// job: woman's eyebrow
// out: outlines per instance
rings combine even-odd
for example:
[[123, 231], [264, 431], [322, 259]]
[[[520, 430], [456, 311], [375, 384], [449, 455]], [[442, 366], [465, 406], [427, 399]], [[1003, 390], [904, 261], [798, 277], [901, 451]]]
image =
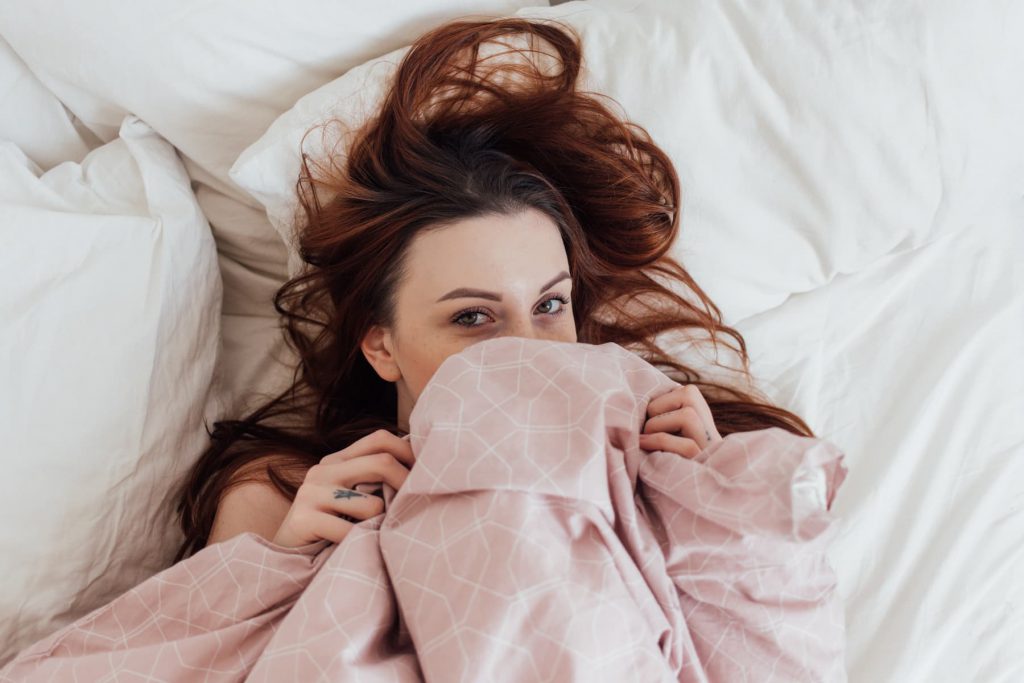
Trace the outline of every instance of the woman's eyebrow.
[[[456, 298], [482, 298], [500, 302], [503, 295], [483, 290], [468, 288], [457, 288], [440, 297], [437, 301], [438, 302]], [[568, 272], [562, 271], [551, 280], [539, 289], [538, 294], [540, 294], [557, 283], [570, 277]]]

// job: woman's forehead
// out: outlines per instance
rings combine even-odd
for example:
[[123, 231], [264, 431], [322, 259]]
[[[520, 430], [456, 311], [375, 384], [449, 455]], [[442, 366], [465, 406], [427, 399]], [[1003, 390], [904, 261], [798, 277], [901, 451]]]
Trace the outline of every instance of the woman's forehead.
[[560, 232], [552, 220], [538, 211], [529, 211], [514, 215], [488, 215], [469, 218], [447, 226], [419, 233], [410, 245], [406, 263], [406, 284], [426, 296], [438, 297], [454, 288], [467, 287], [493, 290], [524, 288], [528, 291], [535, 290], [560, 272], [568, 270], [568, 262]]

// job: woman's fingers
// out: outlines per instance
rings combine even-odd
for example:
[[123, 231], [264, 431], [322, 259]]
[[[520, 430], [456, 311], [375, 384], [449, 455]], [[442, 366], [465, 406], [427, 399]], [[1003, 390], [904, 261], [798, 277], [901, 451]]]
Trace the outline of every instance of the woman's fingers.
[[648, 403], [647, 410], [648, 417], [652, 417], [688, 406], [694, 408], [702, 419], [708, 424], [713, 424], [713, 416], [709, 407], [698, 387], [691, 384], [676, 387], [666, 393], [654, 398]]
[[355, 525], [351, 522], [331, 514], [321, 513], [311, 519], [309, 527], [314, 534], [319, 538], [328, 540], [334, 543], [339, 543], [345, 538]]
[[639, 439], [640, 447], [647, 451], [660, 450], [670, 452], [692, 458], [721, 437], [715, 426], [712, 413], [700, 390], [694, 385], [681, 385], [651, 400], [648, 404], [646, 412], [648, 416]]
[[[648, 417], [647, 425], [654, 423], [654, 428], [645, 428], [645, 431], [656, 431], [663, 429], [670, 431], [682, 430], [682, 435], [695, 439], [704, 447], [722, 438], [715, 425], [711, 410], [697, 386], [693, 385], [681, 385], [649, 401], [646, 412]], [[692, 416], [696, 416], [696, 422]]]
[[404, 484], [414, 460], [410, 444], [384, 429], [364, 437], [347, 448], [324, 457], [308, 470], [291, 506], [273, 540], [279, 544], [291, 547], [323, 538], [339, 544], [358, 522], [384, 513], [384, 500], [379, 496], [355, 490], [356, 485], [386, 483], [397, 491]]
[[[297, 494], [296, 499], [274, 537], [272, 542], [289, 547], [293, 547], [313, 542], [320, 539], [325, 539], [335, 543], [340, 543], [359, 520], [348, 521], [332, 513], [318, 510], [308, 502], [309, 496], [308, 491], [301, 500]], [[302, 495], [302, 487], [298, 491]]]
[[693, 458], [703, 450], [693, 439], [661, 432], [660, 433], [640, 435], [640, 447], [647, 451], [664, 451], [678, 454], [688, 458]]
[[404, 483], [410, 471], [390, 453], [379, 452], [342, 462], [322, 463], [312, 466], [306, 473], [305, 482], [348, 489], [353, 489], [356, 484], [367, 483], [385, 482], [397, 491]]
[[389, 453], [409, 469], [413, 466], [415, 459], [410, 442], [384, 429], [380, 429], [360, 439], [346, 448], [323, 457], [320, 462], [327, 464], [346, 461], [380, 452]]
[[702, 447], [706, 447], [710, 441], [710, 437], [698, 412], [691, 405], [658, 415], [647, 420], [643, 430], [644, 435], [660, 432], [672, 433], [677, 432], [698, 442]]
[[338, 542], [350, 531], [354, 523], [374, 517], [384, 512], [384, 501], [377, 496], [340, 487], [321, 484], [305, 483], [297, 492], [291, 523], [304, 531], [306, 536], [311, 534]]
[[683, 405], [685, 406], [650, 418], [644, 424], [643, 433], [648, 434], [652, 432], [665, 431], [669, 432], [683, 430], [693, 432], [703, 432], [703, 420], [692, 405]]
[[363, 437], [346, 448], [325, 456], [306, 473], [306, 481], [315, 482], [352, 490], [356, 484], [385, 482], [397, 491], [403, 485], [415, 461], [410, 442], [385, 430], [381, 429]]
[[302, 507], [310, 517], [298, 520], [305, 528], [330, 529], [337, 535], [348, 533], [347, 529], [328, 519], [333, 518], [351, 527], [351, 523], [371, 518], [384, 512], [384, 501], [380, 496], [355, 490], [356, 485], [386, 483], [397, 491], [404, 484], [414, 460], [411, 446], [407, 441], [383, 429], [362, 438], [343, 450], [327, 455], [307, 471], [304, 482], [297, 493], [296, 502], [302, 499]]
[[376, 495], [339, 487], [325, 487], [325, 510], [343, 513], [361, 520], [373, 517], [384, 512], [384, 500]]

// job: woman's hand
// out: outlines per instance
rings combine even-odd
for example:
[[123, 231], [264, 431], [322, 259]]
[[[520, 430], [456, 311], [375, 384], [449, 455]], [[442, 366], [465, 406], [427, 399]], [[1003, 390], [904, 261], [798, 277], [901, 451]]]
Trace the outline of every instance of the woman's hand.
[[378, 496], [353, 490], [357, 484], [385, 482], [397, 491], [402, 486], [414, 462], [414, 456], [409, 442], [385, 430], [381, 429], [358, 440], [343, 450], [324, 456], [319, 463], [308, 470], [295, 498], [273, 540], [276, 544], [287, 547], [297, 547], [324, 539], [337, 543], [344, 539], [355, 525], [338, 516], [345, 515], [359, 521], [371, 518], [384, 512], [384, 501]]
[[647, 408], [647, 420], [640, 438], [640, 448], [649, 451], [661, 450], [692, 458], [711, 444], [723, 439], [715, 426], [711, 410], [696, 385], [681, 385], [650, 401]]

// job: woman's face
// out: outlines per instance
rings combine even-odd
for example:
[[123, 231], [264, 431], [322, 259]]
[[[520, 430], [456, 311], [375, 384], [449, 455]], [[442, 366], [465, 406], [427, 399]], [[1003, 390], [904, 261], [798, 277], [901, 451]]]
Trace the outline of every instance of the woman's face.
[[532, 208], [515, 215], [489, 215], [466, 219], [445, 227], [421, 232], [413, 240], [406, 255], [406, 276], [397, 286], [394, 328], [375, 327], [367, 334], [361, 346], [366, 357], [383, 379], [396, 382], [398, 394], [398, 425], [408, 430], [408, 417], [417, 398], [443, 360], [480, 340], [503, 336], [511, 336], [576, 342], [568, 262], [558, 227], [546, 214]]

